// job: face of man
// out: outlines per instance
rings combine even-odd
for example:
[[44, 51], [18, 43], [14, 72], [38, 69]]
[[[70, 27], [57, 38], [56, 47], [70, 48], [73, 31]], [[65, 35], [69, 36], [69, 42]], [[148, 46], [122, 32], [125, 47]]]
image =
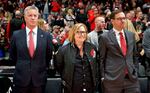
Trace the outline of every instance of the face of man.
[[35, 9], [31, 9], [27, 11], [24, 16], [26, 24], [26, 26], [30, 28], [31, 29], [32, 29], [37, 26], [38, 19], [38, 15], [39, 15], [38, 11], [35, 10]]
[[106, 26], [105, 22], [105, 18], [103, 17], [97, 17], [95, 20], [96, 25], [96, 29], [99, 31], [105, 29], [105, 24]]
[[119, 31], [122, 31], [120, 30], [124, 29], [125, 24], [125, 20], [126, 18], [124, 13], [123, 12], [119, 12], [121, 13], [116, 14], [114, 19], [112, 19], [112, 23], [114, 28]]

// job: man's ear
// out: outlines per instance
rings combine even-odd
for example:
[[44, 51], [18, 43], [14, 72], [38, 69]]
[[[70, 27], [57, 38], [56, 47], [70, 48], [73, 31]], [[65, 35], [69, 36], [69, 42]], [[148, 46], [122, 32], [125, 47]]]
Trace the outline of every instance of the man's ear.
[[113, 23], [114, 19], [111, 19], [111, 23]]

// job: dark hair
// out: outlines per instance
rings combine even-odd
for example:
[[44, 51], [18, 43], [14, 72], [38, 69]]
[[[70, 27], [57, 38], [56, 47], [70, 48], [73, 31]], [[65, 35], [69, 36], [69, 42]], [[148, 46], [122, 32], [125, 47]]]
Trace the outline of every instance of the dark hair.
[[124, 12], [121, 10], [116, 10], [112, 12], [110, 16], [110, 19], [114, 19], [116, 14], [121, 13], [119, 12]]

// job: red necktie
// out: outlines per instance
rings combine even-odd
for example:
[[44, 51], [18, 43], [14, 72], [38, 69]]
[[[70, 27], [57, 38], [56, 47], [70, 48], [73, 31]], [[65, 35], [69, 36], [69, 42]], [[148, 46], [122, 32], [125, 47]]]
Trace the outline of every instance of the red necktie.
[[34, 51], [34, 47], [33, 34], [32, 36], [33, 32], [32, 29], [29, 33], [29, 52], [31, 57], [33, 57]]
[[[123, 55], [126, 56], [127, 47], [126, 46], [126, 42], [122, 32], [118, 33], [120, 34], [120, 43]], [[125, 72], [124, 72], [126, 76], [128, 73], [127, 67], [125, 67], [125, 68]]]
[[122, 32], [118, 33], [120, 34], [120, 43], [123, 55], [126, 56], [126, 52], [127, 50], [126, 46], [126, 42]]

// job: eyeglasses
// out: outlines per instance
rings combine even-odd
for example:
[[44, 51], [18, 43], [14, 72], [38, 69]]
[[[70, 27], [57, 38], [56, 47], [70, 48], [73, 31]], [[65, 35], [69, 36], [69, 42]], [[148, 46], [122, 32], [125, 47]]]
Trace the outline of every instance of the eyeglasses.
[[119, 18], [114, 18], [117, 20], [126, 20], [126, 17], [117, 17]]
[[80, 34], [86, 34], [88, 32], [84, 31], [78, 31], [75, 33]]

